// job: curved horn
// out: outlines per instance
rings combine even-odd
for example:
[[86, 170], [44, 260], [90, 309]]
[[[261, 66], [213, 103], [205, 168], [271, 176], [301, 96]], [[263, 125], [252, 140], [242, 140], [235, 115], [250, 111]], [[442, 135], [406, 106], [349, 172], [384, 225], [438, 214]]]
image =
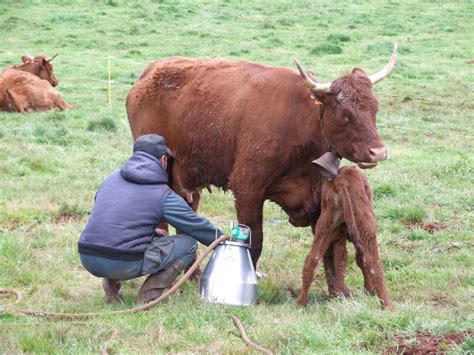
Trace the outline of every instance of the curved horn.
[[294, 59], [294, 61], [306, 86], [314, 93], [329, 93], [332, 82], [318, 82], [310, 78], [303, 69], [298, 61], [299, 60]]
[[394, 45], [391, 57], [388, 63], [387, 64], [383, 69], [376, 73], [369, 76], [368, 77], [371, 81], [372, 85], [373, 85], [382, 80], [386, 77], [390, 75], [396, 63], [397, 55], [397, 50], [398, 46], [395, 42]]
[[51, 62], [59, 53], [56, 53], [52, 58], [48, 58], [47, 61], [47, 62]]

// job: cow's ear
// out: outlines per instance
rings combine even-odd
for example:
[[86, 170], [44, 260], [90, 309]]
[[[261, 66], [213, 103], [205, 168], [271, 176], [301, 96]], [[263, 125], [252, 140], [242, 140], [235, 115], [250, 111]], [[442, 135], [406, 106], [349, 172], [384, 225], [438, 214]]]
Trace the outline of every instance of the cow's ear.
[[26, 64], [27, 63], [31, 62], [34, 59], [31, 56], [27, 55], [23, 55], [21, 58], [22, 62]]
[[354, 68], [352, 72], [352, 74], [357, 75], [366, 75], [365, 71], [359, 68]]
[[47, 59], [45, 58], [41, 58], [41, 64], [42, 66], [46, 66], [48, 63]]
[[316, 93], [318, 94], [313, 93], [313, 95], [315, 98], [315, 103], [321, 105], [328, 105], [333, 95], [332, 95], [329, 93]]

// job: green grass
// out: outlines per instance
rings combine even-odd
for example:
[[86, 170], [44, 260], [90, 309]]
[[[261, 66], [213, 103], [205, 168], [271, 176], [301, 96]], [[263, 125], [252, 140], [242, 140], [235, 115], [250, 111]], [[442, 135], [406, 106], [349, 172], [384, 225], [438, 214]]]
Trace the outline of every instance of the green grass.
[[[328, 298], [322, 267], [310, 291], [310, 305], [301, 311], [288, 289], [299, 290], [301, 269], [312, 240], [310, 228], [291, 228], [280, 208], [271, 203], [265, 203], [265, 244], [259, 267], [268, 277], [260, 281], [260, 305], [248, 309], [202, 304], [193, 283], [186, 283], [180, 295], [146, 313], [115, 317], [105, 317], [79, 323], [0, 315], [0, 353], [91, 353], [100, 351], [115, 327], [118, 336], [107, 344], [110, 353], [156, 353], [175, 352], [248, 353], [229, 315], [235, 313], [242, 319], [251, 338], [278, 353], [376, 353], [395, 344], [395, 336], [415, 337], [416, 331], [440, 335], [474, 328], [473, 285], [474, 186], [473, 71], [474, 48], [472, 44], [474, 5], [469, 1], [355, 1], [351, 2], [279, 1], [244, 2], [238, 1], [105, 1], [29, 0], [0, 2], [0, 68], [19, 62], [22, 53], [59, 55], [53, 62], [61, 94], [77, 108], [65, 112], [18, 114], [0, 113], [0, 287], [20, 289], [24, 296], [18, 306], [41, 310], [78, 312], [101, 311], [132, 307], [141, 279], [125, 283], [125, 305], [104, 307], [99, 279], [88, 274], [81, 266], [75, 246], [93, 204], [94, 193], [104, 178], [130, 156], [132, 140], [125, 110], [126, 95], [149, 61], [171, 55], [240, 59], [293, 68], [292, 58], [297, 58], [321, 80], [332, 80], [356, 66], [375, 73], [388, 59], [394, 41], [399, 42], [399, 59], [393, 75], [373, 88], [379, 100], [378, 130], [389, 151], [389, 159], [367, 173], [374, 192], [374, 205], [379, 227], [378, 237], [388, 290], [397, 307], [392, 313], [379, 309], [377, 299], [364, 294], [362, 274], [355, 264], [352, 247], [346, 279], [356, 296], [350, 300]], [[200, 213], [213, 220], [235, 218], [232, 194], [214, 190], [213, 194], [204, 193]], [[473, 352], [472, 337], [450, 351]], [[111, 107], [108, 94], [108, 59], [110, 55], [112, 80]], [[435, 222], [443, 228], [430, 233], [423, 228]], [[5, 305], [13, 298], [1, 299], [0, 304]]]

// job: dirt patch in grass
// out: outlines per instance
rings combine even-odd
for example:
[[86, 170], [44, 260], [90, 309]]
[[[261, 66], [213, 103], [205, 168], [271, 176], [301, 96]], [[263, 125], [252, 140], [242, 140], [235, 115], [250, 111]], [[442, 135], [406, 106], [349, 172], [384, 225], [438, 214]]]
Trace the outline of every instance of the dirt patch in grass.
[[412, 337], [395, 337], [398, 345], [390, 347], [383, 352], [385, 354], [404, 354], [408, 355], [415, 354], [444, 354], [454, 345], [461, 344], [465, 337], [474, 335], [474, 331], [468, 331], [464, 332], [458, 332], [440, 336], [436, 336], [429, 334], [417, 333], [416, 338], [416, 342], [411, 341]]
[[63, 213], [56, 216], [55, 221], [58, 223], [63, 223], [76, 222], [81, 220], [82, 218], [82, 216], [75, 215], [73, 214]]
[[21, 224], [17, 219], [14, 219], [10, 221], [9, 231], [10, 230], [14, 230], [18, 228]]
[[76, 222], [82, 219], [84, 216], [88, 215], [88, 211], [80, 206], [73, 204], [64, 203], [60, 207], [55, 217], [55, 221], [58, 223], [63, 223]]
[[408, 223], [409, 228], [412, 229], [421, 229], [431, 234], [433, 234], [446, 228], [446, 226], [445, 225], [435, 221], [433, 222], [429, 222], [425, 223], [421, 222]]

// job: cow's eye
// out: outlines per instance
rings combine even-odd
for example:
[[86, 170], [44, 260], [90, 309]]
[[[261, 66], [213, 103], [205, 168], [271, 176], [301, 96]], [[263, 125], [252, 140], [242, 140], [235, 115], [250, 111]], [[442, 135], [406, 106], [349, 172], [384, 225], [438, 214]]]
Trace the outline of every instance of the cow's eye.
[[350, 117], [346, 116], [343, 116], [344, 121], [346, 122], [350, 122], [351, 121]]

